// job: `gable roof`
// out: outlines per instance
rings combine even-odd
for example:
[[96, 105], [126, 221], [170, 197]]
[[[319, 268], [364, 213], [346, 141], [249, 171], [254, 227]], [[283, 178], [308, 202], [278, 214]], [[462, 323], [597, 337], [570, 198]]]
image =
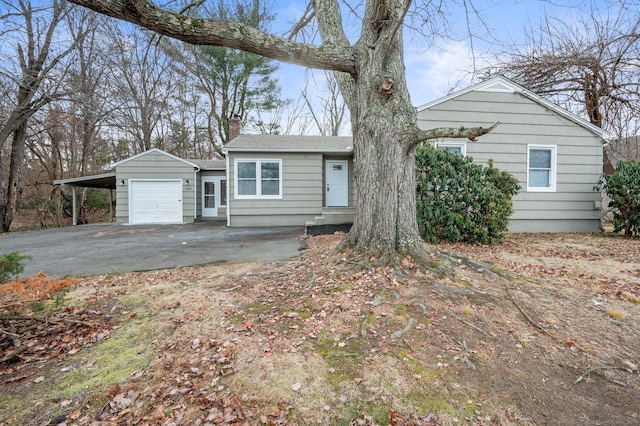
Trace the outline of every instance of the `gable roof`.
[[167, 156], [173, 159], [184, 163], [195, 168], [199, 168], [198, 165], [188, 160], [183, 159], [160, 149], [156, 148], [153, 148], [146, 151], [140, 153], [119, 161], [111, 165], [112, 168], [115, 168], [130, 161], [152, 153], [159, 153], [163, 155]]
[[223, 152], [308, 152], [331, 153], [351, 153], [353, 150], [352, 137], [328, 136], [293, 136], [291, 135], [241, 134], [223, 147]]
[[418, 107], [417, 110], [422, 111], [430, 108], [434, 106], [448, 101], [470, 92], [517, 93], [553, 111], [559, 115], [586, 129], [601, 139], [606, 144], [615, 137], [608, 132], [567, 110], [555, 104], [507, 78], [500, 75], [488, 79], [484, 81], [448, 95], [432, 101]]

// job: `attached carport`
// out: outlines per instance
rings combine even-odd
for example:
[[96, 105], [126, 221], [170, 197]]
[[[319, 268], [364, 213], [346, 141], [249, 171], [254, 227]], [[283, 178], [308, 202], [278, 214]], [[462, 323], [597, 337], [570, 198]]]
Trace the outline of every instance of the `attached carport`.
[[116, 172], [110, 172], [101, 174], [63, 179], [53, 181], [54, 185], [68, 186], [72, 188], [72, 211], [73, 225], [77, 225], [77, 188], [93, 188], [108, 189], [109, 199], [109, 217], [110, 221], [113, 221], [113, 190], [116, 189]]

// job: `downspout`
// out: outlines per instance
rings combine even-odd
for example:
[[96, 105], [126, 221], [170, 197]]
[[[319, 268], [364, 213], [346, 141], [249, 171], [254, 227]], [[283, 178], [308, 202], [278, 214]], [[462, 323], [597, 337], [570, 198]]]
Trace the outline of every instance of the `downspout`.
[[194, 185], [194, 222], [197, 218], [197, 196], [198, 198], [197, 189], [198, 185], [197, 174], [200, 170], [200, 168], [198, 167], [194, 167], [194, 181], [193, 179]]
[[233, 197], [231, 195], [229, 191], [230, 187], [230, 182], [229, 178], [230, 174], [229, 170], [229, 155], [227, 151], [226, 160], [226, 168], [225, 172], [226, 176], [227, 204], [226, 209], [227, 223], [227, 227], [230, 227], [230, 219], [231, 201]]
[[109, 221], [110, 223], [113, 222], [113, 191], [110, 187], [108, 190], [109, 190]]

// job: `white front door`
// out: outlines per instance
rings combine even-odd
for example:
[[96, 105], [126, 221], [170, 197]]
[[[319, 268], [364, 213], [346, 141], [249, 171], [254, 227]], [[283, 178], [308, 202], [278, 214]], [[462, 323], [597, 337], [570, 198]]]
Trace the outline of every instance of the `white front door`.
[[222, 189], [222, 185], [226, 185], [226, 178], [218, 176], [202, 176], [202, 217], [218, 217], [218, 208], [227, 204], [224, 194], [226, 193], [226, 187]]
[[325, 162], [326, 196], [326, 207], [344, 207], [348, 206], [348, 161], [340, 160], [329, 160]]

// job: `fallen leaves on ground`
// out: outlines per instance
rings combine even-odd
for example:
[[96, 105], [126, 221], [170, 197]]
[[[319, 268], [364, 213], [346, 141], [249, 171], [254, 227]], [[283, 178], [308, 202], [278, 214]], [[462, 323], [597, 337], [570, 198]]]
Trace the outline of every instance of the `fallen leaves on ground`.
[[[622, 425], [638, 423], [639, 415], [632, 404], [640, 395], [637, 329], [640, 324], [640, 306], [622, 294], [637, 295], [640, 242], [589, 235], [513, 235], [501, 246], [441, 245], [433, 249], [433, 269], [426, 269], [407, 257], [393, 267], [375, 265], [375, 259], [333, 249], [342, 237], [334, 235], [308, 238], [308, 249], [296, 258], [268, 264], [209, 266], [85, 278], [78, 284], [77, 295], [85, 288], [86, 300], [106, 307], [132, 299], [148, 306], [148, 318], [167, 336], [151, 342], [152, 363], [108, 389], [69, 398], [60, 420], [71, 424], [192, 425], [297, 424], [404, 425], [473, 424], [478, 425], [595, 424], [607, 421]], [[613, 307], [627, 315], [615, 321], [605, 313]], [[30, 380], [47, 380], [45, 367]], [[458, 257], [437, 255], [438, 250], [454, 250]], [[135, 315], [122, 311], [120, 317], [135, 321]], [[98, 408], [89, 401], [101, 401]]]
[[[10, 383], [26, 379], [38, 373], [42, 366], [52, 360], [61, 361], [84, 348], [100, 342], [108, 337], [115, 325], [109, 317], [105, 317], [102, 313], [83, 308], [77, 309], [68, 308], [63, 311], [41, 316], [29, 315], [30, 316], [14, 315], [0, 317], [0, 325], [4, 331], [0, 336], [0, 353], [4, 354], [0, 360], [0, 388]], [[37, 383], [43, 379], [38, 378], [33, 382]]]
[[[41, 366], [53, 359], [62, 360], [83, 348], [99, 342], [108, 337], [114, 326], [113, 322], [99, 312], [84, 308], [75, 309], [70, 307], [47, 313], [39, 312], [45, 310], [44, 303], [53, 298], [60, 297], [53, 304], [61, 304], [63, 292], [78, 282], [78, 278], [70, 277], [62, 279], [53, 279], [42, 273], [38, 273], [25, 278], [16, 278], [0, 286], [0, 354], [0, 387], [29, 378], [38, 373]], [[46, 380], [46, 376], [40, 376], [32, 381], [39, 383]]]

